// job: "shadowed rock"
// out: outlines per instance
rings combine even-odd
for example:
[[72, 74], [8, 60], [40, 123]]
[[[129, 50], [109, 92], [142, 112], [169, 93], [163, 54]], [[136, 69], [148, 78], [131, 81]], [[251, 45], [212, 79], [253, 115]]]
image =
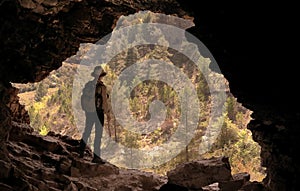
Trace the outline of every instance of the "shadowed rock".
[[228, 158], [223, 157], [221, 158], [214, 158], [206, 160], [202, 160], [190, 162], [179, 165], [174, 169], [167, 173], [169, 183], [178, 185], [186, 187], [190, 189], [200, 189], [205, 186], [211, 184], [215, 182], [232, 180], [230, 165], [228, 159]]

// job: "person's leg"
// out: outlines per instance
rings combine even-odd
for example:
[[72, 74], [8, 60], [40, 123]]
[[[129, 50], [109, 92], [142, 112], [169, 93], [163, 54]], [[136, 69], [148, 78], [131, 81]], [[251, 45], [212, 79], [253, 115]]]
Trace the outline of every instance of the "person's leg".
[[84, 152], [88, 139], [90, 136], [92, 129], [93, 126], [95, 121], [95, 112], [85, 112], [86, 117], [85, 128], [83, 133], [82, 136], [80, 143], [80, 156], [83, 157]]
[[101, 153], [101, 148], [100, 150], [101, 144], [101, 140], [103, 132], [104, 117], [104, 113], [102, 112], [97, 112], [97, 117], [98, 115], [99, 120], [96, 120], [95, 125], [95, 132], [94, 149], [94, 154], [95, 154], [100, 157]]

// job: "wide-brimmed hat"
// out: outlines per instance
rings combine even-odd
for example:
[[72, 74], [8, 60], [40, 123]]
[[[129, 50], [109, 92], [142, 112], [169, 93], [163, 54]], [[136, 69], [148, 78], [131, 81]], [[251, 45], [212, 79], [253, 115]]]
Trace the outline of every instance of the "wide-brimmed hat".
[[96, 66], [94, 69], [94, 70], [91, 75], [95, 77], [101, 77], [106, 75], [107, 74], [101, 66]]

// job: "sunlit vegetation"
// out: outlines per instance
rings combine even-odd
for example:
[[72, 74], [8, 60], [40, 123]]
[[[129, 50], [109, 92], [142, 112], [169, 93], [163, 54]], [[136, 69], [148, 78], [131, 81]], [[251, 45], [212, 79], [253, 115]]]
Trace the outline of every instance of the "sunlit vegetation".
[[[251, 179], [261, 181], [265, 175], [263, 170], [260, 165], [260, 146], [252, 140], [251, 133], [246, 127], [251, 119], [251, 112], [245, 108], [233, 97], [229, 91], [227, 93], [226, 108], [222, 116], [223, 120], [217, 118], [214, 125], [221, 126], [221, 131], [208, 152], [200, 154], [199, 146], [202, 142], [209, 123], [209, 117], [211, 110], [212, 100], [212, 96], [203, 73], [209, 70], [209, 59], [202, 57], [198, 58], [202, 65], [202, 73], [191, 61], [174, 50], [166, 48], [169, 44], [161, 31], [156, 30], [150, 34], [159, 41], [167, 45], [165, 46], [137, 46], [121, 52], [113, 57], [109, 63], [102, 63], [107, 73], [104, 82], [107, 86], [109, 92], [111, 92], [113, 86], [118, 86], [115, 97], [118, 99], [129, 93], [129, 105], [131, 114], [134, 120], [141, 122], [146, 122], [151, 119], [150, 108], [152, 101], [159, 100], [166, 106], [166, 114], [164, 122], [151, 133], [143, 134], [134, 133], [121, 126], [115, 118], [113, 113], [110, 113], [111, 117], [110, 125], [105, 125], [105, 129], [115, 141], [131, 149], [144, 148], [151, 148], [159, 145], [169, 140], [177, 128], [181, 115], [188, 115], [183, 111], [188, 111], [190, 106], [179, 107], [182, 103], [173, 87], [163, 81], [153, 80], [139, 81], [139, 78], [133, 78], [132, 81], [122, 85], [115, 81], [123, 70], [128, 67], [137, 62], [142, 62], [149, 59], [163, 60], [168, 63], [173, 64], [183, 73], [188, 77], [195, 87], [199, 101], [200, 113], [199, 123], [193, 135], [193, 139], [186, 143], [187, 147], [175, 157], [169, 161], [161, 165], [145, 170], [163, 174], [172, 169], [178, 164], [189, 161], [216, 156], [228, 156], [231, 164], [232, 173], [247, 172], [251, 174]], [[20, 86], [21, 92], [20, 96], [21, 100], [26, 106], [30, 116], [33, 128], [41, 134], [46, 135], [49, 131], [53, 131], [79, 139], [80, 135], [76, 127], [72, 110], [72, 84], [77, 65], [65, 64], [58, 70], [53, 72], [43, 81], [39, 83]], [[137, 20], [133, 17], [131, 21], [121, 19], [120, 22], [149, 22], [155, 20], [150, 14], [141, 19]], [[132, 152], [129, 152], [124, 160], [125, 165], [132, 166]], [[125, 39], [121, 39], [119, 43], [120, 47], [127, 43], [132, 37], [130, 36]], [[159, 69], [154, 64], [148, 74], [157, 73]], [[126, 92], [126, 87], [132, 86], [132, 84], [137, 84], [130, 92]], [[222, 80], [219, 75], [212, 73], [211, 76], [217, 80]], [[183, 49], [191, 48], [189, 43], [183, 42]], [[182, 89], [185, 84], [177, 82]], [[117, 109], [121, 110], [124, 105], [120, 104]], [[109, 56], [109, 53], [103, 52], [103, 56]], [[189, 103], [189, 96], [184, 102]], [[33, 94], [31, 96], [27, 95], [29, 91]], [[116, 52], [119, 47], [114, 47]], [[128, 33], [135, 34], [134, 32]]]
[[76, 71], [76, 66], [68, 64], [64, 64], [59, 70], [53, 72], [44, 80], [40, 82], [32, 84], [17, 85], [22, 93], [19, 94], [20, 102], [25, 105], [30, 117], [31, 122], [31, 126], [42, 135], [46, 135], [49, 131], [53, 131], [60, 134], [72, 136], [74, 138], [79, 138], [80, 136], [77, 129], [75, 127], [74, 119], [72, 111], [71, 102], [72, 96], [72, 84], [74, 72]]

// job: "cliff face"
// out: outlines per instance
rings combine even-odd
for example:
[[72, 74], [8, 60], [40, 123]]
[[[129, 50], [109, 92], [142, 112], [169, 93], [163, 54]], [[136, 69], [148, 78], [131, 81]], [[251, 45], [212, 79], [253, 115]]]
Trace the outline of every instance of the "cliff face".
[[[262, 147], [262, 161], [267, 170], [268, 175], [264, 183], [270, 190], [297, 190], [299, 183], [300, 159], [296, 156], [299, 149], [299, 111], [297, 107], [297, 100], [298, 96], [293, 89], [288, 88], [287, 84], [297, 82], [293, 63], [289, 55], [292, 54], [282, 39], [276, 40], [278, 34], [285, 35], [286, 31], [276, 27], [283, 24], [289, 30], [290, 26], [284, 23], [277, 23], [280, 17], [284, 22], [287, 17], [277, 14], [278, 5], [274, 11], [266, 13], [272, 15], [266, 18], [263, 14], [269, 7], [252, 7], [237, 9], [230, 8], [226, 6], [221, 8], [214, 5], [204, 5], [202, 10], [192, 3], [176, 2], [171, 0], [155, 1], [141, 0], [136, 1], [82, 0], [61, 1], [51, 0], [16, 0], [12, 1], [1, 1], [0, 6], [0, 20], [1, 24], [0, 37], [0, 95], [0, 155], [6, 166], [11, 164], [9, 149], [26, 152], [25, 145], [12, 146], [9, 136], [13, 136], [10, 132], [14, 123], [26, 125], [30, 122], [24, 107], [18, 103], [17, 90], [11, 86], [9, 82], [21, 83], [41, 81], [50, 71], [58, 68], [63, 60], [76, 54], [80, 43], [95, 42], [112, 30], [117, 19], [122, 15], [127, 15], [140, 10], [149, 10], [169, 14], [175, 14], [180, 17], [192, 14], [196, 26], [189, 31], [199, 38], [212, 52], [225, 76], [229, 80], [231, 91], [243, 105], [254, 112], [249, 128], [253, 133], [253, 137]], [[10, 168], [1, 171], [1, 176], [5, 176], [11, 172]], [[13, 134], [26, 135], [22, 128]], [[245, 22], [238, 22], [237, 17], [241, 17]], [[286, 34], [287, 41], [292, 40]], [[287, 16], [293, 16], [292, 11]]]

